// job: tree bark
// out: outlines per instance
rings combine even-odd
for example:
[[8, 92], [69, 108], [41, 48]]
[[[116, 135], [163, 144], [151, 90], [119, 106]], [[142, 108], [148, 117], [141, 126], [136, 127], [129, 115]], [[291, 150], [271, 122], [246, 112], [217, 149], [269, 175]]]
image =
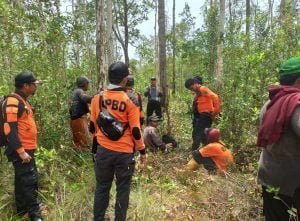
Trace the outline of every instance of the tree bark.
[[105, 84], [105, 64], [104, 45], [105, 40], [104, 38], [105, 34], [104, 25], [104, 0], [96, 0], [96, 53], [97, 65], [98, 79], [98, 83], [99, 87], [103, 88]]
[[173, 57], [172, 62], [172, 78], [173, 76], [172, 87], [173, 87], [172, 94], [175, 95], [176, 85], [176, 80], [175, 82], [176, 76], [176, 46], [176, 42], [175, 25], [175, 14], [176, 0], [173, 0], [173, 7], [172, 14], [173, 12], [173, 17], [172, 22], [173, 20], [172, 29], [172, 39], [173, 49], [172, 53]]
[[217, 82], [217, 85], [219, 88], [222, 87], [223, 83], [223, 58], [224, 40], [224, 32], [225, 14], [225, 0], [220, 0], [220, 4], [219, 21], [219, 25], [218, 29], [219, 35], [218, 39], [217, 52], [217, 61], [215, 69], [215, 73]]

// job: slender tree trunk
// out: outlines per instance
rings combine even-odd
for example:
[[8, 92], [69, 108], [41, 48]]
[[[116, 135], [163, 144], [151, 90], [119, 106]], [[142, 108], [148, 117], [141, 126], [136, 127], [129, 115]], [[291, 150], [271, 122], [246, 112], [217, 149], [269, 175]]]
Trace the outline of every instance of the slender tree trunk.
[[286, 0], [281, 0], [280, 5], [280, 22], [283, 23], [285, 19], [286, 15]]
[[175, 71], [176, 65], [176, 42], [175, 25], [175, 6], [176, 0], [173, 0], [173, 17], [172, 22], [173, 20], [172, 29], [172, 37], [173, 49], [172, 56], [173, 54], [172, 65], [172, 69], [173, 73], [172, 74], [173, 80], [172, 85], [173, 87], [172, 94], [175, 95], [176, 85], [176, 80], [175, 82], [176, 76], [176, 69]]
[[104, 45], [104, 38], [105, 34], [104, 27], [104, 0], [96, 0], [96, 48], [97, 69], [98, 75], [98, 85], [103, 88], [105, 83], [105, 64]]
[[222, 87], [223, 83], [223, 57], [224, 39], [224, 32], [225, 14], [225, 0], [220, 0], [220, 4], [219, 23], [219, 33], [217, 49], [217, 61], [215, 71], [216, 76], [217, 84], [219, 88]]
[[246, 35], [249, 36], [250, 34], [250, 0], [246, 0]]
[[129, 67], [129, 63], [128, 46], [129, 37], [128, 26], [128, 7], [127, 0], [123, 0], [124, 8], [124, 49], [125, 65], [126, 63]]
[[158, 56], [158, 47], [157, 26], [158, 9], [158, 5], [157, 0], [155, 2], [155, 20], [154, 25], [155, 23], [154, 30], [154, 48], [155, 54], [154, 58], [155, 64], [155, 75], [158, 75], [159, 73]]
[[107, 40], [106, 38], [107, 42], [107, 64], [110, 65], [113, 61], [113, 38], [112, 21], [112, 0], [107, 0]]
[[162, 97], [162, 101], [161, 101], [167, 116], [167, 125], [169, 134], [171, 129], [170, 124], [170, 118], [168, 110], [168, 81], [166, 69], [166, 33], [165, 26], [166, 22], [165, 17], [165, 4], [164, 0], [159, 0], [158, 3], [158, 23], [159, 31], [158, 29], [159, 41], [159, 69], [160, 83], [162, 90], [163, 95]]

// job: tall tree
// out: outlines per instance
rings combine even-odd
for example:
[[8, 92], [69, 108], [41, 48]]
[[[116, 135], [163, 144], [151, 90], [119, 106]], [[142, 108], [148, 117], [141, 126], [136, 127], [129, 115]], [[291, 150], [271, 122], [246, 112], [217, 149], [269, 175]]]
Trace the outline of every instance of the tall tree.
[[158, 25], [159, 31], [158, 29], [159, 47], [159, 67], [160, 85], [162, 89], [163, 97], [162, 95], [162, 100], [161, 102], [167, 115], [167, 121], [169, 131], [170, 129], [170, 118], [168, 112], [168, 81], [166, 69], [166, 30], [165, 26], [166, 22], [165, 15], [165, 4], [164, 0], [159, 0], [158, 3]]
[[175, 6], [176, 0], [173, 0], [172, 18], [172, 49], [173, 47], [172, 54], [172, 58], [173, 56], [172, 63], [172, 94], [175, 95], [176, 85], [176, 68], [175, 70], [176, 64], [176, 41], [175, 26], [176, 22], [175, 21], [175, 14], [176, 4]]
[[128, 66], [129, 64], [128, 45], [130, 44], [136, 46], [135, 44], [138, 40], [140, 36], [140, 32], [137, 28], [137, 25], [148, 19], [147, 15], [153, 7], [152, 1], [150, 0], [137, 1], [133, 0], [116, 0], [114, 6], [114, 13], [115, 21], [113, 26], [113, 30], [117, 39], [120, 44], [122, 48], [125, 59], [125, 62]]
[[217, 84], [220, 88], [223, 84], [223, 59], [224, 41], [224, 33], [225, 15], [225, 0], [220, 0], [219, 8], [220, 6], [219, 15], [219, 22], [218, 31], [219, 35], [218, 36], [217, 55], [217, 60], [215, 69], [215, 73], [217, 82]]
[[104, 39], [105, 34], [104, 15], [104, 4], [105, 4], [104, 0], [96, 0], [96, 55], [97, 63], [98, 81], [98, 85], [103, 88], [105, 83], [105, 54], [104, 49], [105, 37]]

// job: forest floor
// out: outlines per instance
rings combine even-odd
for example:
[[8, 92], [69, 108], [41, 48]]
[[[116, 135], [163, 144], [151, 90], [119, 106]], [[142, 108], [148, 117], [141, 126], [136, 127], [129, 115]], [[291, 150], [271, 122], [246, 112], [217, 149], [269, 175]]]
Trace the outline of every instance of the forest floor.
[[[128, 220], [145, 221], [170, 220], [187, 221], [242, 220], [263, 220], [260, 193], [254, 172], [247, 173], [239, 171], [237, 167], [233, 168], [226, 176], [210, 175], [203, 169], [192, 172], [181, 171], [190, 156], [187, 150], [178, 149], [168, 154], [159, 153], [155, 155], [149, 154], [147, 167], [141, 171], [137, 169], [133, 178], [128, 215]], [[95, 179], [93, 169], [93, 164], [90, 154], [70, 152], [64, 146], [57, 151], [44, 149], [38, 153], [38, 163], [40, 178], [40, 197], [46, 207], [44, 216], [45, 220], [54, 221], [79, 221], [92, 220], [93, 196], [95, 185]], [[4, 158], [1, 163], [0, 204], [0, 220], [21, 220], [14, 215], [13, 182], [13, 168]], [[110, 204], [107, 214], [107, 220], [114, 220], [114, 210], [115, 186], [112, 187]]]

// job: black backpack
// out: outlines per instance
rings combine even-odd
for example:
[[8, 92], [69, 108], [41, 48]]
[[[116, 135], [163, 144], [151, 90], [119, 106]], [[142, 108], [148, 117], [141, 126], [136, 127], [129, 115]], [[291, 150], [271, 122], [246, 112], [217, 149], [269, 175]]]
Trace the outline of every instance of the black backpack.
[[6, 118], [4, 108], [4, 104], [6, 101], [8, 97], [13, 97], [20, 101], [20, 99], [17, 95], [11, 94], [9, 95], [0, 97], [0, 147], [5, 147], [7, 143], [7, 138], [5, 134], [4, 133], [4, 123], [6, 122]]
[[100, 94], [99, 101], [99, 107], [100, 111], [97, 120], [97, 124], [102, 133], [111, 140], [116, 141], [120, 139], [124, 134], [125, 130], [128, 128], [128, 124], [125, 125], [125, 126], [120, 122], [113, 116], [112, 116], [104, 106], [103, 103], [103, 94]]

